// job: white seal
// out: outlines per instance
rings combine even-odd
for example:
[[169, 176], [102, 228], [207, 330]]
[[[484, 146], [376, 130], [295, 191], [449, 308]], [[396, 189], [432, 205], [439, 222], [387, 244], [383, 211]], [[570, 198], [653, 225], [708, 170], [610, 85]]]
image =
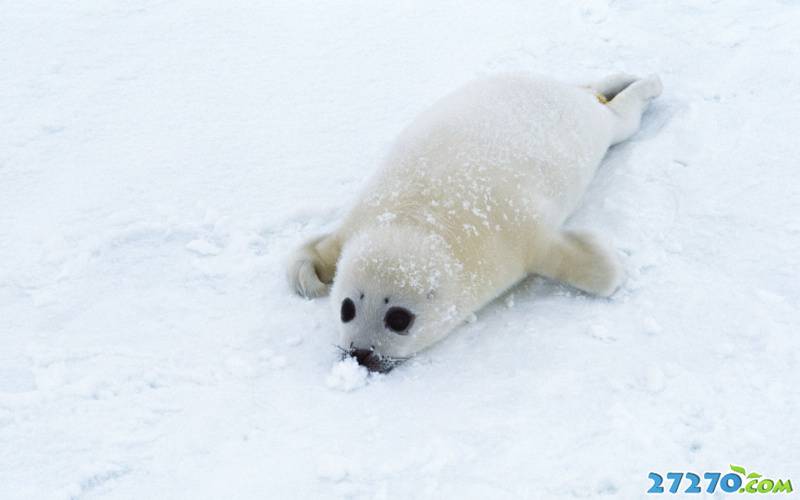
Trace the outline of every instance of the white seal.
[[292, 255], [287, 273], [291, 284], [304, 297], [326, 295], [332, 282], [332, 298], [341, 327], [340, 347], [370, 369], [383, 371], [445, 337], [452, 329], [510, 287], [533, 273], [560, 281], [591, 294], [610, 296], [625, 277], [615, 253], [590, 233], [562, 230], [561, 225], [577, 206], [608, 148], [634, 134], [639, 128], [641, 116], [651, 99], [661, 94], [661, 83], [656, 75], [643, 79], [617, 74], [582, 88], [542, 78], [522, 75], [505, 75], [478, 80], [443, 98], [413, 121], [401, 134], [382, 165], [337, 230], [307, 242]]

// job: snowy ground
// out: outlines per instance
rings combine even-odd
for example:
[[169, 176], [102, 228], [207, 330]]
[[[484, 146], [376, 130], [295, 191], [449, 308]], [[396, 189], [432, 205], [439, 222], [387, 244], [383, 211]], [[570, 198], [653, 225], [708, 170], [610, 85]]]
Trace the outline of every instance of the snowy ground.
[[[645, 2], [626, 0], [507, 2], [339, 2], [43, 1], [6, 2], [0, 15], [0, 491], [2, 499], [125, 498], [637, 498], [646, 496], [649, 471], [725, 471], [730, 463], [800, 482], [800, 163], [800, 53], [800, 4], [791, 1]], [[328, 300], [306, 301], [291, 294], [284, 281], [283, 259], [293, 244], [334, 224], [403, 125], [438, 97], [478, 75], [521, 68], [579, 82], [616, 70], [661, 74], [665, 88], [637, 138], [611, 151], [573, 225], [606, 233], [626, 255], [628, 283], [611, 301], [594, 299], [535, 278], [493, 304], [442, 344], [388, 375], [365, 379], [336, 362], [334, 317]]]

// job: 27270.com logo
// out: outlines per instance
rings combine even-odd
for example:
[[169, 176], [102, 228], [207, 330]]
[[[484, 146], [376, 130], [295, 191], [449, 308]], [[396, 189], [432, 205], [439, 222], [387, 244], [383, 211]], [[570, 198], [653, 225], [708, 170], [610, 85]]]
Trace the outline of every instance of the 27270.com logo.
[[[670, 472], [665, 475], [669, 484], [668, 493], [678, 493], [682, 483], [685, 479], [689, 483], [681, 493], [702, 493], [701, 482], [707, 480], [705, 492], [714, 493], [718, 488], [727, 493], [789, 493], [793, 492], [791, 480], [778, 480], [768, 479], [756, 472], [747, 473], [743, 467], [730, 465], [732, 472], [724, 474], [717, 472], [704, 472], [702, 481], [699, 474], [688, 472]], [[661, 474], [651, 472], [648, 476], [653, 483], [646, 493], [665, 493], [664, 479]]]

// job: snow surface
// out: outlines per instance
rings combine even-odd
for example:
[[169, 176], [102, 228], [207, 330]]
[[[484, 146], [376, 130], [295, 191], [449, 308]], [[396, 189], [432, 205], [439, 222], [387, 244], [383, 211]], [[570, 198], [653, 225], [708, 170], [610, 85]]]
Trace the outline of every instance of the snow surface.
[[[800, 3], [788, 1], [383, 2], [35, 1], [4, 3], [0, 17], [0, 382], [0, 499], [126, 498], [645, 498], [649, 471], [725, 471], [730, 463], [800, 482], [800, 279], [800, 124]], [[635, 139], [612, 150], [571, 226], [604, 232], [624, 252], [629, 280], [612, 300], [600, 300], [533, 278], [490, 306], [441, 344], [385, 376], [369, 377], [356, 366], [338, 362], [335, 319], [328, 300], [306, 301], [293, 295], [284, 282], [283, 260], [293, 245], [334, 225], [402, 127], [431, 102], [474, 77], [506, 70], [529, 70], [579, 82], [617, 71], [660, 74], [666, 87]]]

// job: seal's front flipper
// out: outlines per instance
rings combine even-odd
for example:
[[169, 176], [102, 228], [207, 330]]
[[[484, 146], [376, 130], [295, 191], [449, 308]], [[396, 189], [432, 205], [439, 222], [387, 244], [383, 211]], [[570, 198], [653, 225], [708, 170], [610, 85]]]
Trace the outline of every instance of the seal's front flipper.
[[532, 271], [543, 276], [563, 282], [585, 292], [605, 297], [611, 296], [624, 281], [624, 271], [614, 251], [604, 244], [596, 237], [590, 233], [574, 231], [555, 232], [544, 253], [533, 267]]
[[341, 248], [337, 241], [330, 235], [325, 235], [309, 241], [297, 249], [290, 257], [287, 270], [287, 276], [290, 286], [300, 295], [307, 298], [314, 298], [327, 295], [334, 277], [337, 263]]

